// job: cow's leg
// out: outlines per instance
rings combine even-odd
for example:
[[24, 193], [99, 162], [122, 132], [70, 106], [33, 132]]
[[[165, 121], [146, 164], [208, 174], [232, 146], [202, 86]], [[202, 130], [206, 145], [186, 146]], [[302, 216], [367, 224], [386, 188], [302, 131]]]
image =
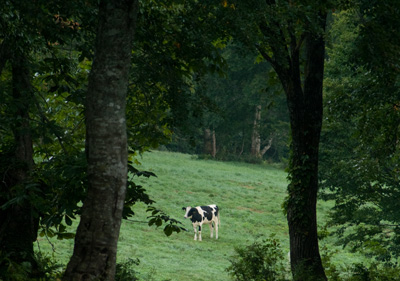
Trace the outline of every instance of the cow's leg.
[[209, 225], [210, 231], [210, 237], [213, 238], [213, 225], [212, 221]]
[[199, 241], [202, 241], [201, 230], [202, 232], [202, 227], [200, 224], [198, 228], [199, 237]]
[[194, 233], [194, 240], [197, 240], [197, 231], [196, 226], [193, 225]]
[[218, 239], [218, 217], [215, 221], [214, 219], [214, 226], [216, 234], [216, 239]]

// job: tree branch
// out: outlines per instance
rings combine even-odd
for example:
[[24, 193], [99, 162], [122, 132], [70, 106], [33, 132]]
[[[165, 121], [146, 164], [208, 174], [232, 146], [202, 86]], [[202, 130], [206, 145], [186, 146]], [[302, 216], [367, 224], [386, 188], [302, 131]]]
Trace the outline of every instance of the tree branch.
[[273, 137], [271, 137], [268, 142], [268, 146], [267, 144], [260, 152], [261, 156], [262, 156], [270, 149], [272, 145]]

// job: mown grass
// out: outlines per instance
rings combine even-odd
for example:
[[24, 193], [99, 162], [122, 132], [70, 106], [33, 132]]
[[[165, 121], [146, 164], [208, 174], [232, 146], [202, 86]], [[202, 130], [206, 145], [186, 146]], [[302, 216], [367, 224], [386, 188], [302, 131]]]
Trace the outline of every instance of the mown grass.
[[[118, 261], [122, 262], [130, 258], [140, 258], [140, 264], [136, 269], [139, 273], [141, 280], [222, 280], [231, 280], [225, 269], [229, 266], [229, 259], [234, 253], [234, 247], [251, 244], [260, 235], [267, 237], [273, 234], [280, 240], [285, 254], [289, 249], [288, 227], [281, 206], [286, 194], [287, 181], [285, 172], [281, 169], [271, 166], [228, 162], [227, 163], [208, 160], [199, 160], [190, 155], [157, 151], [145, 153], [140, 160], [142, 164], [138, 169], [154, 172], [158, 178], [138, 178], [137, 183], [143, 185], [152, 199], [157, 202], [153, 205], [162, 210], [172, 217], [181, 221], [188, 230], [168, 237], [164, 235], [162, 228], [150, 227], [145, 222], [149, 214], [145, 212], [146, 206], [140, 203], [134, 206], [135, 217], [130, 221], [123, 221], [118, 248]], [[220, 208], [221, 223], [218, 240], [210, 239], [208, 226], [203, 229], [203, 242], [193, 241], [193, 230], [189, 220], [184, 220], [182, 207], [189, 206], [206, 205], [217, 204]], [[73, 250], [73, 240], [65, 241], [52, 241], [55, 249], [54, 257], [66, 265]], [[329, 207], [329, 203], [319, 203], [320, 217], [320, 225], [325, 218], [324, 214]], [[42, 250], [52, 252], [49, 245], [43, 238], [40, 243]], [[341, 261], [346, 264], [352, 257], [347, 255]], [[328, 241], [324, 244], [329, 245], [332, 241]]]

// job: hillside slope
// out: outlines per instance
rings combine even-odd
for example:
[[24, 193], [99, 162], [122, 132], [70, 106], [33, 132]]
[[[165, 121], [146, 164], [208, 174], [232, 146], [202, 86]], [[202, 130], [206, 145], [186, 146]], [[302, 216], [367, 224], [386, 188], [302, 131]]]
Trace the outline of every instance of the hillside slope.
[[[123, 221], [118, 248], [118, 262], [139, 258], [141, 263], [135, 268], [142, 280], [153, 280], [192, 281], [211, 280], [220, 281], [231, 280], [225, 269], [230, 265], [229, 258], [233, 255], [235, 247], [248, 245], [261, 236], [266, 238], [273, 234], [281, 241], [282, 248], [285, 253], [289, 251], [288, 230], [286, 219], [281, 206], [286, 195], [287, 175], [284, 171], [271, 166], [229, 162], [219, 162], [211, 160], [199, 160], [194, 156], [177, 153], [155, 151], [146, 153], [138, 160], [142, 163], [137, 169], [154, 172], [158, 177], [144, 178], [136, 178], [137, 183], [143, 185], [152, 199], [156, 201], [154, 206], [176, 219], [181, 221], [188, 232], [175, 233], [168, 237], [164, 235], [162, 228], [150, 227], [145, 223], [149, 214], [145, 212], [146, 206], [140, 202], [133, 207], [135, 214], [131, 221]], [[203, 242], [193, 240], [194, 234], [189, 220], [185, 220], [182, 207], [216, 204], [220, 207], [221, 223], [218, 240], [210, 239], [209, 227], [203, 227]], [[51, 240], [55, 250], [54, 257], [64, 264], [68, 262], [73, 250], [73, 240]], [[323, 223], [329, 204], [319, 201], [319, 225]], [[47, 238], [40, 238], [39, 243], [42, 252], [52, 253], [52, 248], [47, 242]], [[341, 254], [340, 263], [348, 263], [351, 256]], [[324, 242], [332, 250], [333, 237]]]
[[[284, 199], [287, 184], [285, 171], [268, 166], [254, 165], [239, 163], [226, 163], [207, 160], [198, 160], [189, 155], [157, 151], [144, 154], [140, 169], [154, 172], [158, 178], [140, 179], [140, 183], [145, 187], [152, 199], [156, 201], [155, 206], [182, 222], [189, 231], [166, 237], [161, 230], [141, 223], [124, 222], [119, 245], [119, 261], [123, 260], [128, 257], [138, 257], [141, 262], [137, 270], [143, 274], [152, 274], [155, 280], [229, 280], [229, 276], [224, 270], [229, 264], [228, 258], [233, 254], [235, 246], [251, 244], [260, 234], [266, 237], [274, 233], [282, 242], [286, 252], [288, 248], [288, 231], [285, 217], [282, 211], [281, 205]], [[193, 240], [193, 229], [189, 221], [183, 218], [184, 212], [181, 207], [202, 205], [217, 204], [220, 208], [221, 223], [218, 240], [210, 240], [208, 227], [203, 228], [203, 242]], [[144, 206], [140, 204], [134, 207], [136, 215], [135, 220], [144, 221], [148, 215], [143, 212]]]

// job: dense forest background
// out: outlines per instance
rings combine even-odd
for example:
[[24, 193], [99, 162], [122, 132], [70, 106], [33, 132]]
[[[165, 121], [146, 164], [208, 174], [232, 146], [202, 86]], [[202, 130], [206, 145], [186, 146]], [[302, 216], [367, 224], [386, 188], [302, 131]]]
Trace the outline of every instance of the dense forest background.
[[[6, 279], [13, 275], [18, 265], [30, 264], [23, 271], [32, 278], [40, 278], [41, 274], [32, 246], [38, 235], [49, 235], [64, 239], [75, 238], [76, 248], [63, 280], [93, 279], [112, 280], [115, 273], [115, 256], [121, 219], [134, 216], [131, 206], [140, 200], [150, 206], [150, 224], [163, 225], [166, 235], [182, 231], [179, 222], [151, 206], [153, 200], [135, 180], [138, 176], [153, 177], [154, 173], [138, 170], [139, 154], [157, 148], [199, 155], [203, 158], [256, 163], [278, 163], [289, 171], [288, 195], [283, 204], [290, 231], [291, 265], [294, 280], [304, 280], [305, 275], [314, 280], [327, 280], [319, 253], [315, 206], [318, 200], [333, 200], [335, 204], [326, 227], [340, 239], [341, 244], [375, 259], [387, 267], [396, 267], [400, 253], [399, 174], [400, 93], [399, 89], [400, 3], [396, 0], [374, 1], [240, 1], [57, 1], [6, 1], [2, 3], [0, 13], [0, 176], [0, 270]], [[78, 217], [81, 223], [77, 231], [70, 227]]]
[[208, 103], [206, 109], [200, 113], [193, 111], [189, 113], [191, 118], [190, 123], [195, 125], [192, 130], [175, 127], [172, 141], [165, 146], [169, 150], [187, 153], [193, 153], [222, 160], [240, 160], [260, 163], [262, 159], [274, 162], [283, 162], [288, 159], [289, 150], [288, 146], [289, 140], [289, 122], [286, 102], [278, 79], [269, 64], [257, 57], [257, 53], [248, 52], [240, 45], [229, 44], [220, 52], [226, 64], [224, 74], [207, 75], [195, 85], [195, 90], [198, 95], [204, 96]]

